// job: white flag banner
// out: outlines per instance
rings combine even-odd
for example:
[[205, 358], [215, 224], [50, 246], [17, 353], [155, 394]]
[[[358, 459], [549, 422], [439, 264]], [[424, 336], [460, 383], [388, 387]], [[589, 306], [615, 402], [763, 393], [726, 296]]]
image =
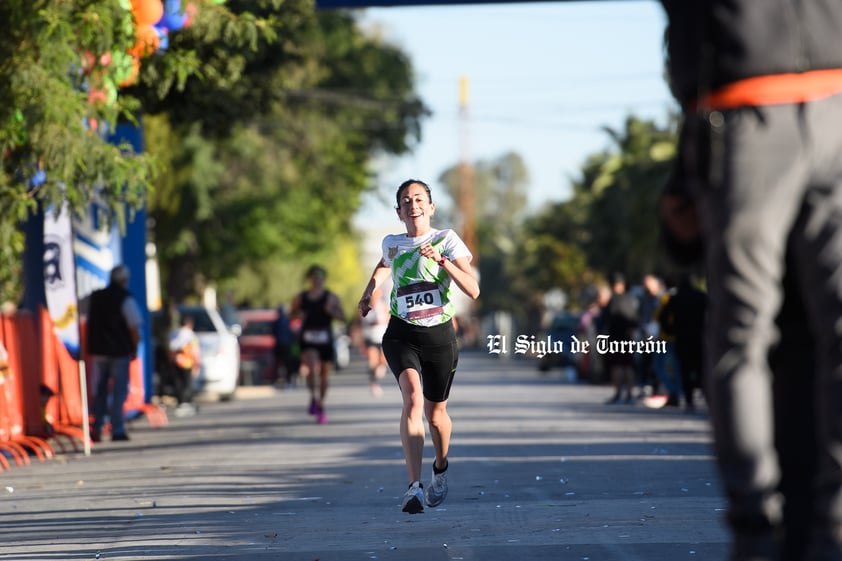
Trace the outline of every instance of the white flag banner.
[[48, 310], [56, 332], [72, 356], [78, 357], [80, 344], [78, 302], [76, 289], [72, 226], [70, 213], [65, 204], [57, 214], [53, 206], [46, 211], [44, 222], [44, 272], [46, 301]]
[[112, 268], [122, 262], [121, 255], [121, 241], [119, 229], [110, 227], [99, 220], [102, 213], [102, 207], [96, 203], [91, 203], [84, 214], [74, 216], [73, 221], [74, 244], [73, 248], [75, 257], [77, 291], [82, 307], [82, 315], [87, 313], [86, 305], [87, 299], [93, 291], [107, 286]]

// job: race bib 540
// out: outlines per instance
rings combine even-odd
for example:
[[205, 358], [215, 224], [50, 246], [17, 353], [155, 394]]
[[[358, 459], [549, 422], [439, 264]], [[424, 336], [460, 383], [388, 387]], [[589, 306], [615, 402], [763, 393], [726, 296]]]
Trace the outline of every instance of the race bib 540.
[[396, 293], [397, 297], [398, 311], [400, 316], [410, 320], [430, 317], [442, 313], [442, 305], [441, 296], [438, 285], [432, 282], [421, 282], [398, 288]]

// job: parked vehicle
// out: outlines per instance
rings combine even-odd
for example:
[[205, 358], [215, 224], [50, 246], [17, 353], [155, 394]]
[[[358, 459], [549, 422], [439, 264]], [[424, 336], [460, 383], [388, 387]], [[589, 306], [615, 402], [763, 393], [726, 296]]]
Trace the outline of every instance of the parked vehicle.
[[[274, 323], [277, 319], [277, 309], [244, 309], [237, 311], [241, 327], [241, 334], [239, 339], [241, 356], [240, 371], [240, 382], [243, 386], [276, 382], [278, 374], [275, 370], [274, 355]], [[340, 328], [335, 330], [334, 336], [335, 366], [337, 370], [345, 368], [349, 365], [351, 357], [351, 338]], [[296, 336], [298, 321], [293, 320], [292, 327], [294, 336]], [[292, 351], [297, 354], [297, 344]]]
[[275, 342], [274, 331], [274, 324], [278, 316], [276, 309], [245, 309], [238, 312], [242, 332], [239, 339], [241, 356], [240, 371], [240, 385], [251, 385], [269, 383], [275, 383], [278, 375], [275, 369], [274, 346]]
[[180, 315], [191, 315], [194, 319], [194, 329], [199, 339], [201, 351], [201, 370], [194, 382], [195, 391], [216, 394], [223, 400], [232, 399], [238, 385], [240, 367], [239, 326], [227, 327], [217, 310], [201, 306], [179, 306]]
[[546, 372], [553, 368], [572, 369], [575, 374], [578, 370], [580, 356], [573, 352], [571, 344], [573, 337], [583, 339], [579, 331], [580, 315], [568, 312], [562, 312], [555, 315], [547, 331], [547, 336], [553, 341], [562, 343], [562, 352], [550, 352], [539, 358], [538, 367], [541, 372]]

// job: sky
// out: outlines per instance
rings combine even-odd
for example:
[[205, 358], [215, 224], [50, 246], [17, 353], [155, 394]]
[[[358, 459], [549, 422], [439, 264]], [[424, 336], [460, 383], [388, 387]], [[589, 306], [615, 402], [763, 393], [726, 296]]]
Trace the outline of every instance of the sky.
[[[377, 190], [368, 196], [355, 222], [361, 226], [400, 226], [393, 210], [395, 189], [405, 178], [419, 178], [430, 184], [437, 204], [451, 206], [438, 179], [444, 170], [463, 161], [493, 160], [511, 151], [523, 157], [529, 174], [529, 207], [532, 212], [549, 202], [565, 200], [570, 196], [570, 185], [588, 156], [612, 146], [602, 127], [621, 129], [630, 114], [664, 123], [675, 106], [663, 78], [662, 39], [666, 20], [661, 5], [654, 0], [621, 0], [617, 1], [558, 2], [369, 8], [361, 11], [361, 22], [407, 53], [416, 74], [418, 94], [433, 114], [422, 122], [422, 140], [409, 155], [377, 161]], [[468, 79], [467, 109], [460, 111], [459, 86], [461, 77]]]

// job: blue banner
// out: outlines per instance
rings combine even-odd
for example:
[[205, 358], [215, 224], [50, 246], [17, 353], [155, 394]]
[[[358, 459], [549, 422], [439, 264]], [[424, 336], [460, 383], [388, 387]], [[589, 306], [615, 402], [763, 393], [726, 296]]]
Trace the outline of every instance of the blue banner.
[[[132, 221], [127, 222], [125, 235], [121, 238], [121, 262], [130, 269], [129, 289], [137, 301], [143, 321], [138, 356], [141, 362], [144, 384], [144, 394], [148, 403], [152, 394], [152, 383], [154, 362], [152, 354], [150, 321], [147, 300], [146, 263], [147, 223], [147, 211], [145, 207], [135, 210]], [[127, 122], [117, 124], [108, 140], [114, 144], [129, 143], [136, 154], [144, 152], [144, 145], [142, 125], [138, 126]]]

